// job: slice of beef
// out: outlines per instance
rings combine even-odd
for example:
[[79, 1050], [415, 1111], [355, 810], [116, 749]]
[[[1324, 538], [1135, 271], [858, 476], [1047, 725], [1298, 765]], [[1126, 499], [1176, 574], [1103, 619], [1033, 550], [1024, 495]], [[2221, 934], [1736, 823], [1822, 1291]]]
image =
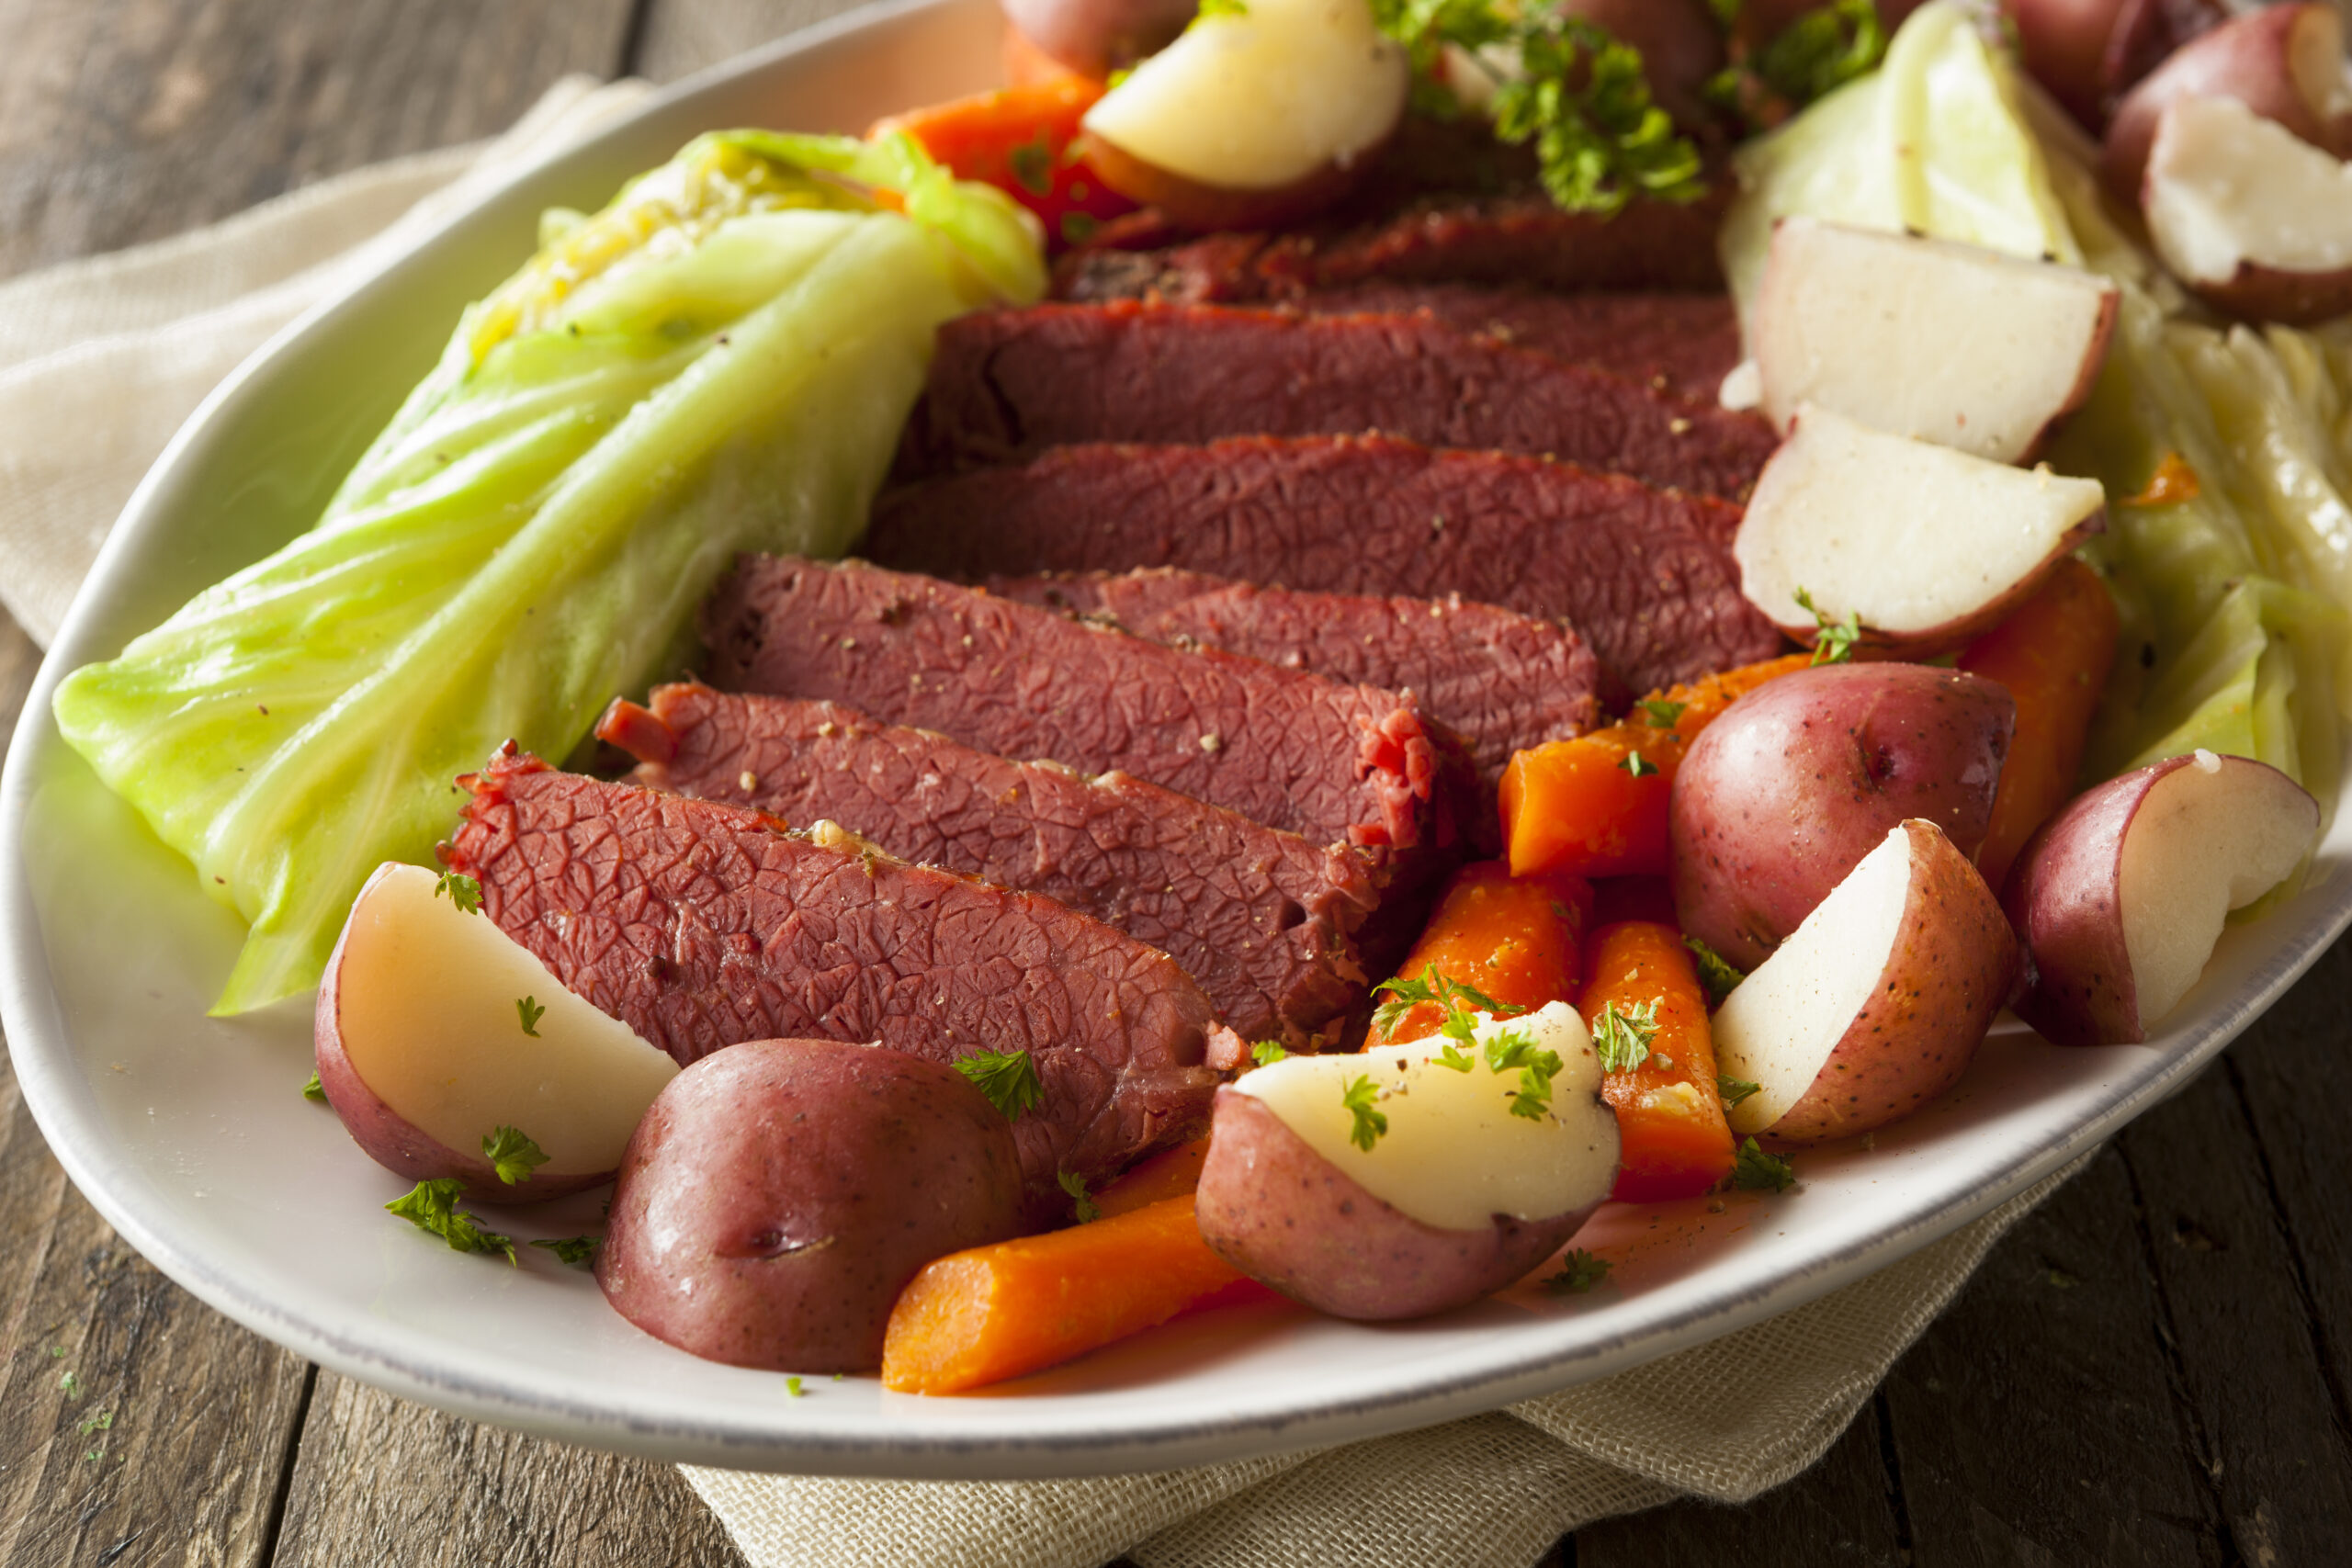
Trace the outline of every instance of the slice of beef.
[[744, 557], [705, 605], [702, 625], [713, 682], [723, 689], [844, 703], [886, 722], [931, 728], [1001, 756], [1051, 760], [1092, 774], [1118, 769], [1305, 838], [1311, 843], [1386, 847], [1425, 863], [1493, 846], [1497, 827], [1460, 739], [1425, 716], [1414, 699], [1228, 654], [1170, 648], [922, 575], [794, 558]]
[[1204, 442], [1239, 434], [1340, 434], [1379, 431], [1430, 445], [1551, 456], [1681, 489], [1736, 498], [1745, 494], [1778, 441], [1768, 422], [1481, 336], [1466, 335], [1425, 316], [1310, 316], [1272, 311], [1112, 304], [1045, 306], [967, 315], [943, 326], [925, 393], [912, 415], [899, 457], [902, 479], [1025, 459], [1053, 446], [1087, 442]]
[[1450, 593], [1573, 624], [1607, 669], [1635, 692], [1773, 655], [1783, 646], [1778, 630], [1743, 597], [1729, 546], [1740, 514], [1733, 506], [1558, 463], [1501, 454], [1440, 450], [1374, 437], [1295, 440], [1240, 439], [1203, 446], [1069, 446], [1021, 467], [975, 472], [896, 491], [878, 502], [864, 549], [880, 562], [973, 581], [997, 576], [1169, 566], [1301, 590], [1359, 594]]
[[989, 578], [985, 586], [1001, 596], [1112, 619], [1132, 633], [1156, 641], [1216, 648], [1358, 684], [1414, 693], [1433, 715], [1465, 739], [1483, 780], [1493, 784], [1515, 750], [1582, 733], [1598, 721], [1601, 671], [1591, 651], [1568, 625], [1449, 595], [1442, 599], [1351, 595], [1264, 587], [1174, 569], [1145, 569], [1124, 574], [1101, 572]]
[[760, 813], [562, 773], [510, 748], [469, 783], [464, 824], [441, 852], [446, 863], [481, 882], [483, 911], [572, 990], [686, 1064], [742, 1041], [787, 1036], [866, 1042], [944, 1062], [983, 1052], [1028, 1052], [1045, 1098], [1012, 1126], [1029, 1186], [1049, 1206], [1060, 1169], [1094, 1180], [1205, 1127], [1216, 1075], [1204, 1062], [1237, 1051], [1198, 986], [1164, 953], [1049, 899], [899, 862], [839, 829], [786, 833]]
[[1091, 777], [1052, 762], [1013, 762], [928, 730], [878, 724], [838, 704], [722, 694], [700, 683], [657, 687], [646, 706], [616, 702], [598, 734], [642, 760], [636, 783], [708, 799], [753, 807], [797, 824], [830, 818], [906, 860], [972, 874], [999, 886], [1042, 893], [1167, 952], [1201, 985], [1225, 1022], [1249, 1040], [1275, 1039], [1295, 1052], [1337, 1044], [1352, 1031], [1374, 979], [1358, 954], [1356, 932], [1377, 920], [1381, 900], [1372, 855], [1348, 847], [1320, 847], [1116, 771]]

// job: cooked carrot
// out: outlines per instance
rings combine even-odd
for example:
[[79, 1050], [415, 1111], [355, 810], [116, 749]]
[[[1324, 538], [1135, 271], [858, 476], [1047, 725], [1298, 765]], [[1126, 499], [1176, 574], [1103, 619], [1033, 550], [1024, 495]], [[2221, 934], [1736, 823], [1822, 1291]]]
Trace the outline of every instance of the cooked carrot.
[[1998, 893], [2018, 852], [2036, 828], [2073, 795], [2090, 722], [2114, 659], [2119, 615], [2106, 585], [2093, 570], [2070, 557], [2008, 618], [1969, 647], [1958, 660], [1960, 668], [1999, 682], [2009, 690], [2017, 707], [2016, 728], [1978, 863], [1988, 885]]
[[952, 1254], [926, 1265], [900, 1292], [887, 1326], [881, 1381], [893, 1391], [940, 1394], [957, 1393], [1046, 1368], [1156, 1325], [1233, 1286], [1243, 1278], [1200, 1240], [1191, 1194], [1074, 1227]]
[[1672, 924], [1630, 920], [1599, 930], [1589, 942], [1591, 976], [1580, 998], [1580, 1010], [1597, 1033], [1602, 1010], [1613, 1006], [1621, 1015], [1655, 1005], [1656, 1031], [1639, 1065], [1605, 1074], [1602, 1093], [1617, 1114], [1623, 1146], [1614, 1199], [1645, 1203], [1695, 1196], [1709, 1190], [1733, 1168], [1735, 1151], [1718, 1086], [1705, 995], [1690, 954]]
[[1209, 1139], [1205, 1136], [1148, 1156], [1108, 1183], [1091, 1197], [1099, 1216], [1108, 1217], [1131, 1212], [1152, 1203], [1193, 1192], [1208, 1151]]
[[1135, 204], [1105, 186], [1074, 150], [1081, 118], [1104, 91], [1103, 85], [1069, 73], [915, 110], [878, 121], [868, 134], [905, 130], [959, 177], [997, 186], [1039, 216], [1052, 243], [1075, 243], [1086, 239], [1101, 222], [1134, 210]]
[[[1512, 877], [1502, 862], [1480, 862], [1463, 867], [1451, 880], [1398, 974], [1417, 980], [1432, 965], [1453, 982], [1471, 987], [1497, 1001], [1531, 1010], [1555, 999], [1573, 1000], [1581, 972], [1579, 951], [1593, 899], [1589, 886], [1576, 876]], [[1381, 1038], [1399, 1042], [1435, 1034], [1446, 1016], [1438, 1003], [1422, 1001], [1408, 1009]]]
[[1778, 676], [1809, 665], [1809, 655], [1797, 654], [1707, 676], [1645, 697], [1622, 724], [1516, 753], [1507, 766], [1498, 793], [1510, 867], [1516, 876], [1561, 872], [1589, 877], [1665, 874], [1668, 858], [1668, 807], [1673, 779], [1690, 743], [1740, 695]]

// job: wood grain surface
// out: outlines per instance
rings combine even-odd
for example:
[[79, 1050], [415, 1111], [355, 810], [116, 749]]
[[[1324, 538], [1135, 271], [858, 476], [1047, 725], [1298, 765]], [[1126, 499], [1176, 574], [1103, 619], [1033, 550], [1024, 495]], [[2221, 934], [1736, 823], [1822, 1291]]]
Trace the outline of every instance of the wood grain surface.
[[[2340, 1192], [2343, 1108], [2352, 1102], [2352, 947], [2340, 945], [2216, 1066], [2143, 1122], [2007, 1239], [1816, 1469], [1743, 1508], [1688, 1503], [1592, 1526], [1553, 1549], [1546, 1568], [1669, 1565], [2321, 1564], [2352, 1561], [2352, 1210]], [[673, 1470], [476, 1426], [318, 1371], [201, 1307], [130, 1252], [67, 1184], [0, 1068], [0, 1565], [209, 1564], [360, 1568], [492, 1564], [726, 1568], [742, 1559]], [[0, 276], [173, 233], [340, 170], [499, 130], [566, 71], [673, 79], [842, 8], [820, 0], [0, 0]], [[0, 717], [12, 726], [39, 652], [0, 621]]]

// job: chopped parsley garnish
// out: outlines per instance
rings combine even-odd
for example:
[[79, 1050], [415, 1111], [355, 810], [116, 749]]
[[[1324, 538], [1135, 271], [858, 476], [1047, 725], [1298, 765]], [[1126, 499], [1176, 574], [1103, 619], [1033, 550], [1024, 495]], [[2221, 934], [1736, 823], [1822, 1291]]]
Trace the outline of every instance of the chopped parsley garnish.
[[1636, 1006], [1622, 1007], [1614, 1001], [1606, 1004], [1593, 1021], [1591, 1032], [1600, 1063], [1605, 1072], [1627, 1072], [1636, 1069], [1650, 1056], [1649, 1044], [1658, 1032], [1656, 999]]
[[787, 1396], [795, 1399], [803, 1397], [805, 1392], [802, 1376], [795, 1374], [786, 1376], [786, 1386]]
[[1811, 662], [1815, 666], [1849, 661], [1860, 633], [1859, 612], [1849, 612], [1844, 622], [1833, 622], [1827, 614], [1815, 606], [1808, 591], [1801, 586], [1794, 592], [1795, 602], [1815, 619], [1817, 630]]
[[[1887, 39], [1872, 0], [1831, 0], [1793, 18], [1762, 46], [1749, 51], [1710, 79], [1702, 92], [1710, 102], [1740, 115], [1758, 130], [1876, 68], [1883, 58]], [[1730, 13], [1724, 26], [1736, 19], [1737, 5], [1712, 0], [1719, 17]]]
[[1520, 1031], [1505, 1030], [1484, 1042], [1484, 1055], [1488, 1070], [1498, 1075], [1518, 1070], [1521, 1082], [1510, 1107], [1510, 1114], [1537, 1121], [1546, 1113], [1551, 1099], [1551, 1081], [1564, 1065], [1556, 1053], [1538, 1049], [1530, 1036]]
[[1057, 1173], [1057, 1185], [1074, 1200], [1076, 1218], [1080, 1224], [1091, 1223], [1100, 1217], [1100, 1209], [1089, 1193], [1088, 1185], [1084, 1179], [1068, 1170], [1061, 1170]]
[[319, 1074], [314, 1070], [303, 1087], [301, 1091], [305, 1099], [321, 1103], [326, 1103], [328, 1099]]
[[1643, 699], [1636, 705], [1645, 713], [1650, 728], [1670, 730], [1689, 705], [1685, 703], [1660, 699]]
[[1193, 21], [1197, 22], [1219, 17], [1245, 17], [1249, 15], [1246, 0], [1200, 0]]
[[1351, 1139], [1361, 1149], [1369, 1152], [1388, 1130], [1388, 1121], [1385, 1114], [1374, 1108], [1378, 1092], [1370, 1075], [1358, 1076], [1343, 1087], [1342, 1104], [1354, 1115]]
[[456, 1179], [447, 1178], [419, 1182], [410, 1193], [383, 1205], [388, 1212], [410, 1221], [419, 1229], [442, 1237], [451, 1249], [463, 1253], [503, 1254], [512, 1265], [516, 1261], [512, 1238], [481, 1228], [471, 1215], [456, 1207], [464, 1185]]
[[982, 1052], [956, 1060], [954, 1066], [1010, 1121], [1017, 1121], [1020, 1116], [1043, 1102], [1043, 1088], [1028, 1053], [1024, 1049], [1003, 1053]]
[[528, 995], [516, 1000], [516, 1009], [524, 1034], [537, 1039], [537, 1022], [546, 1014], [545, 1007], [536, 1004], [535, 996]]
[[482, 896], [480, 883], [472, 877], [455, 872], [443, 872], [436, 881], [434, 897], [448, 896], [455, 907], [462, 912], [471, 914], [480, 912]]
[[1256, 1043], [1251, 1047], [1252, 1061], [1259, 1066], [1266, 1066], [1285, 1059], [1290, 1054], [1285, 1047], [1276, 1042], [1269, 1040]]
[[77, 1400], [82, 1396], [83, 1390], [81, 1382], [75, 1371], [68, 1370], [62, 1373], [59, 1382], [60, 1389], [68, 1400]]
[[1726, 1111], [1735, 1108], [1747, 1098], [1760, 1091], [1760, 1084], [1719, 1073], [1716, 1082], [1719, 1097]]
[[1682, 940], [1694, 957], [1698, 973], [1713, 1004], [1719, 1006], [1745, 978], [1745, 975], [1699, 938], [1685, 935]]
[[1631, 750], [1620, 761], [1619, 768], [1637, 779], [1646, 776], [1658, 774], [1661, 771], [1655, 763], [1650, 761], [1638, 750]]
[[1058, 225], [1061, 237], [1067, 244], [1082, 245], [1091, 239], [1100, 228], [1100, 220], [1086, 212], [1072, 210], [1061, 215]]
[[536, 1168], [548, 1162], [549, 1157], [533, 1140], [513, 1126], [501, 1125], [481, 1140], [482, 1156], [492, 1165], [499, 1179], [506, 1185], [515, 1185], [529, 1180]]
[[1588, 1250], [1577, 1247], [1564, 1256], [1562, 1271], [1544, 1280], [1544, 1287], [1550, 1294], [1560, 1295], [1587, 1293], [1604, 1281], [1612, 1266], [1611, 1260], [1600, 1258]]
[[587, 1267], [593, 1264], [601, 1238], [584, 1235], [573, 1237], [532, 1240], [529, 1246], [549, 1251], [562, 1263], [575, 1267]]
[[1034, 139], [1011, 150], [1007, 155], [1008, 166], [1014, 179], [1025, 190], [1038, 197], [1049, 196], [1052, 186], [1052, 147], [1042, 128]]
[[101, 1410], [79, 1425], [79, 1431], [83, 1436], [110, 1430], [114, 1421], [114, 1413], [110, 1410]]
[[1429, 1002], [1450, 1013], [1476, 1009], [1496, 1018], [1527, 1011], [1523, 1007], [1498, 1002], [1470, 986], [1452, 980], [1431, 964], [1418, 979], [1396, 976], [1374, 987], [1375, 993], [1387, 992], [1390, 999], [1382, 1003], [1374, 1014], [1373, 1025], [1385, 1038], [1407, 1011], [1419, 1003]]
[[1744, 1190], [1783, 1191], [1795, 1184], [1796, 1179], [1791, 1160], [1762, 1150], [1753, 1136], [1746, 1139], [1737, 1151], [1731, 1179], [1733, 1187]]
[[1375, 24], [1405, 48], [1416, 78], [1412, 104], [1424, 114], [1447, 119], [1460, 113], [1458, 99], [1439, 83], [1443, 70], [1475, 69], [1489, 76], [1494, 134], [1504, 143], [1534, 145], [1542, 184], [1556, 207], [1612, 216], [1637, 196], [1680, 204], [1698, 199], [1706, 189], [1700, 153], [1653, 101], [1640, 52], [1592, 21], [1562, 15], [1553, 7], [1509, 4], [1506, 0], [1372, 0]]

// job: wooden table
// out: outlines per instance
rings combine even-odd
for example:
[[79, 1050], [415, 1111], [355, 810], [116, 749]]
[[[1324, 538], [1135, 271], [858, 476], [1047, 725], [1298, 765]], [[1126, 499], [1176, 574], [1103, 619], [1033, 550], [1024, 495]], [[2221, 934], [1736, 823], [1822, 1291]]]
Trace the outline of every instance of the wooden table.
[[[1815, 1471], [1744, 1509], [1685, 1504], [1580, 1530], [1545, 1560], [1561, 1565], [1912, 1563], [2321, 1564], [2352, 1558], [2352, 1204], [2342, 1197], [2344, 1126], [2352, 1108], [2352, 945], [2342, 945], [2188, 1091], [2145, 1118], [2005, 1242]], [[201, 1306], [131, 1254], [68, 1185], [0, 1069], [0, 1559], [9, 1567], [197, 1563], [419, 1568], [428, 1564], [726, 1565], [742, 1561], [673, 1471], [455, 1420], [307, 1365]], [[0, 0], [0, 276], [177, 232], [337, 170], [499, 130], [565, 71], [673, 78], [834, 9], [816, 0]], [[12, 724], [39, 657], [21, 631], [0, 623], [0, 721]]]

